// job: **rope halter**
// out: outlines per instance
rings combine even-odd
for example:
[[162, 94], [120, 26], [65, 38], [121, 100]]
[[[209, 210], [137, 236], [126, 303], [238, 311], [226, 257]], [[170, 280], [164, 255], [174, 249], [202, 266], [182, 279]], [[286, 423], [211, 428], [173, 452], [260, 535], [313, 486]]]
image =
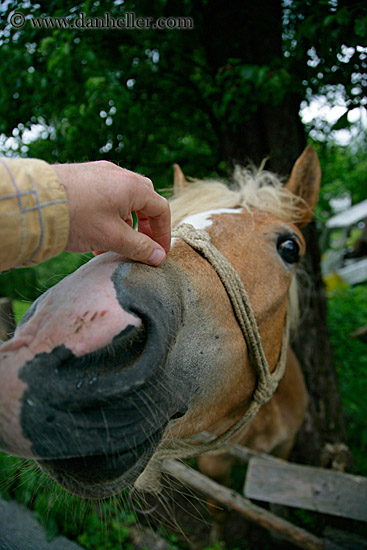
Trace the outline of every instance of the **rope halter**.
[[161, 462], [166, 458], [186, 458], [207, 453], [223, 452], [227, 448], [235, 444], [249, 426], [261, 406], [272, 397], [285, 370], [289, 335], [289, 315], [287, 311], [283, 333], [280, 356], [274, 371], [270, 372], [268, 363], [264, 353], [257, 324], [248, 295], [238, 274], [231, 264], [211, 242], [209, 234], [204, 230], [195, 229], [191, 224], [182, 224], [173, 231], [173, 236], [181, 239], [193, 249], [201, 254], [213, 267], [220, 279], [230, 300], [237, 320], [247, 345], [249, 356], [257, 377], [257, 384], [250, 404], [244, 415], [226, 431], [218, 436], [199, 443], [196, 436], [180, 439], [171, 439], [161, 442], [145, 469], [135, 482], [135, 488], [152, 492], [160, 492], [160, 482]]

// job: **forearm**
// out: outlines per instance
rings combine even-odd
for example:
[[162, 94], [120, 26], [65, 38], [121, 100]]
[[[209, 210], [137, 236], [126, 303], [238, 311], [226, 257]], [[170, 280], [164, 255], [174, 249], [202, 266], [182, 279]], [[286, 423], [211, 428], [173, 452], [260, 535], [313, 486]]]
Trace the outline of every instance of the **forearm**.
[[0, 162], [0, 233], [1, 237], [0, 256], [0, 272], [16, 267], [31, 266], [57, 254], [65, 248], [69, 235], [69, 214], [65, 190], [54, 169], [44, 161], [33, 159], [12, 159], [1, 157]]

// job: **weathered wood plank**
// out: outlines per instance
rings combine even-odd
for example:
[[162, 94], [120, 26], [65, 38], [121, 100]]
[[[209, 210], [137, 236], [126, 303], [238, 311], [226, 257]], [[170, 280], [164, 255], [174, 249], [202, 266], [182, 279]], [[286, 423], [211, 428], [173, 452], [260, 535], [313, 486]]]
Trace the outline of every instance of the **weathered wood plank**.
[[263, 501], [306, 509], [328, 514], [360, 520], [367, 521], [367, 478], [309, 466], [303, 466], [276, 459], [268, 460], [261, 457], [252, 457], [249, 462], [244, 491], [246, 497]]
[[263, 527], [276, 533], [282, 538], [289, 541], [298, 547], [307, 550], [326, 550], [325, 541], [279, 517], [272, 513], [254, 504], [236, 492], [219, 484], [189, 467], [173, 459], [167, 459], [163, 461], [163, 471], [170, 474], [183, 483], [213, 498], [219, 502], [236, 510], [249, 520], [258, 524]]

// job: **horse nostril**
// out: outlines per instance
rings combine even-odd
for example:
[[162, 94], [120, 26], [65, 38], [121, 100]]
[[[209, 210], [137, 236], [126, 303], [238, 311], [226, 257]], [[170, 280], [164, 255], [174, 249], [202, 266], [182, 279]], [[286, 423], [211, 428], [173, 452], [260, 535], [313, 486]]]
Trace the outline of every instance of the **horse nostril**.
[[104, 377], [119, 373], [136, 364], [144, 353], [147, 344], [148, 336], [148, 330], [146, 322], [142, 321], [141, 325], [137, 327], [130, 325], [119, 334], [115, 336], [107, 346], [91, 353], [78, 357], [73, 357], [69, 364], [78, 374], [78, 378], [75, 382], [75, 386], [77, 390], [94, 390], [94, 386]]
[[[94, 345], [86, 345], [85, 349], [93, 349], [90, 353], [77, 354], [64, 343], [49, 351], [36, 355], [22, 367], [20, 379], [28, 385], [23, 398], [22, 420], [22, 431], [32, 443], [32, 453], [44, 460], [110, 455], [116, 459], [132, 445], [143, 445], [156, 433], [159, 440], [172, 415], [179, 418], [184, 407], [182, 399], [175, 397], [165, 383], [163, 368], [166, 362], [177, 323], [162, 305], [158, 307], [154, 298], [139, 296], [139, 304], [121, 305], [123, 311], [139, 321], [127, 325], [104, 346], [96, 349]], [[37, 407], [31, 405], [29, 401], [37, 403]]]
[[92, 364], [98, 363], [99, 365], [88, 384], [93, 385], [100, 375], [109, 374], [120, 371], [134, 365], [143, 354], [146, 347], [148, 336], [147, 324], [142, 320], [140, 327], [130, 326], [121, 333], [113, 338], [111, 344], [96, 354], [94, 359], [92, 359]]
[[185, 411], [180, 411], [176, 412], [173, 416], [170, 417], [170, 420], [178, 419], [183, 417], [187, 411], [187, 407]]

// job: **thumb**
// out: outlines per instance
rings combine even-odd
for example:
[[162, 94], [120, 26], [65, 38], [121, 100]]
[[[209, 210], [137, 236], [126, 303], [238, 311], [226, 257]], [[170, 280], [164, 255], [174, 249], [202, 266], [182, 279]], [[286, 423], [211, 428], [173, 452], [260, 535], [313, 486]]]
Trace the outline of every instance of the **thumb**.
[[131, 228], [129, 225], [125, 224], [123, 236], [116, 242], [116, 246], [111, 247], [110, 249], [124, 256], [128, 259], [156, 266], [160, 265], [165, 259], [166, 253], [160, 245], [148, 236]]

